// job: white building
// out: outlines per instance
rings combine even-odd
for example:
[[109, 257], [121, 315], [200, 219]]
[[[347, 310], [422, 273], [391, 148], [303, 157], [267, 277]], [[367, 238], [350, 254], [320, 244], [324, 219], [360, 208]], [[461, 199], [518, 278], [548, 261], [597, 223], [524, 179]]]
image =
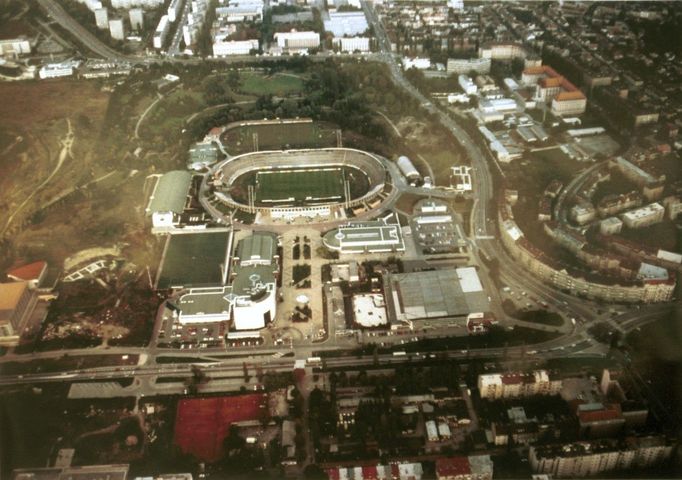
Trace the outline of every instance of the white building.
[[167, 11], [168, 18], [170, 22], [175, 22], [182, 8], [183, 3], [182, 0], [171, 0], [169, 5]]
[[125, 37], [125, 27], [123, 19], [110, 19], [109, 22], [109, 26], [110, 34], [113, 39], [119, 40], [123, 40]]
[[103, 7], [95, 10], [94, 13], [96, 26], [100, 29], [109, 29], [109, 19], [108, 12], [107, 8]]
[[503, 81], [508, 90], [513, 91], [515, 91], [519, 89], [519, 84], [512, 78], [505, 78]]
[[490, 72], [491, 64], [491, 60], [487, 58], [473, 58], [471, 59], [447, 59], [447, 67], [446, 67], [448, 74], [467, 74], [473, 70], [474, 71], [480, 74], [486, 74]]
[[472, 191], [472, 187], [471, 166], [460, 165], [452, 167], [452, 179], [451, 183], [454, 187], [456, 191], [461, 193], [468, 192]]
[[213, 55], [217, 57], [221, 57], [233, 55], [248, 55], [253, 50], [258, 50], [259, 46], [259, 43], [257, 39], [238, 41], [226, 41], [226, 37], [217, 37], [213, 45]]
[[650, 436], [646, 437], [633, 437], [629, 442], [623, 442], [613, 439], [605, 439], [567, 444], [536, 446], [531, 447], [529, 453], [529, 462], [534, 472], [550, 475], [554, 478], [582, 478], [616, 470], [627, 471], [631, 469], [644, 468], [659, 464], [671, 457], [673, 450], [673, 445], [662, 436]]
[[562, 116], [566, 115], [571, 116], [585, 113], [587, 100], [583, 93], [579, 91], [575, 91], [573, 92], [565, 92], [559, 93], [556, 97], [552, 99], [551, 106], [551, 113], [557, 116]]
[[111, 0], [111, 4], [112, 8], [117, 9], [129, 9], [135, 7], [141, 7], [146, 9], [155, 8], [161, 6], [165, 3], [165, 0]]
[[98, 0], [76, 0], [80, 3], [85, 5], [89, 10], [93, 12], [98, 9], [102, 8], [102, 2]]
[[341, 226], [326, 233], [323, 237], [323, 245], [331, 251], [336, 251], [343, 254], [352, 253], [370, 253], [401, 252], [405, 250], [405, 246], [400, 225], [395, 218], [389, 221], [388, 217], [395, 217], [392, 214], [380, 220], [360, 222], [350, 222], [346, 225]]
[[79, 66], [79, 62], [75, 61], [64, 61], [66, 62], [48, 64], [44, 65], [39, 71], [39, 78], [43, 79], [70, 76], [74, 74], [74, 70]]
[[398, 167], [405, 177], [409, 182], [414, 182], [418, 181], [421, 177], [421, 175], [409, 158], [405, 156], [401, 156], [397, 159], [396, 163]]
[[10, 56], [15, 57], [20, 55], [27, 54], [31, 53], [31, 47], [30, 43], [27, 39], [22, 37], [17, 38], [0, 40], [0, 56]]
[[142, 30], [144, 26], [144, 11], [140, 8], [134, 8], [129, 10], [129, 18], [132, 30]]
[[470, 77], [466, 75], [459, 75], [458, 82], [460, 86], [467, 95], [473, 95], [477, 93], [477, 87]]
[[517, 372], [498, 374], [483, 374], [478, 376], [478, 387], [481, 398], [491, 399], [510, 398], [516, 398], [537, 395], [555, 395], [559, 393], [562, 387], [562, 380], [550, 377], [547, 371], [543, 370], [538, 370], [531, 373]]
[[362, 52], [366, 52], [370, 51], [370, 37], [352, 37], [348, 38], [344, 37], [335, 37], [332, 42], [333, 42], [333, 46], [344, 52], [353, 52], [357, 51]]
[[622, 229], [623, 223], [621, 220], [616, 217], [608, 217], [600, 222], [600, 233], [603, 235], [610, 235], [619, 233]]
[[352, 296], [352, 301], [354, 317], [354, 321], [360, 326], [366, 328], [370, 328], [384, 326], [388, 324], [386, 307], [383, 295], [371, 293], [369, 294], [360, 294]]
[[163, 15], [160, 20], [158, 25], [155, 31], [153, 39], [153, 45], [155, 49], [161, 49], [163, 46], [167, 37], [170, 25], [169, 19], [167, 15]]
[[414, 68], [422, 70], [429, 69], [431, 66], [431, 62], [429, 58], [408, 58], [406, 57], [402, 59], [403, 69], [407, 70], [411, 68]]
[[264, 4], [263, 0], [229, 0], [227, 6], [221, 6], [216, 8], [216, 15], [220, 21], [228, 23], [240, 23], [246, 21], [262, 21], [263, 15]]
[[360, 35], [366, 32], [369, 27], [364, 12], [361, 11], [353, 12], [329, 12], [329, 20], [324, 20], [324, 27], [325, 31], [331, 32], [334, 37], [350, 37]]
[[639, 228], [643, 228], [660, 222], [663, 220], [665, 213], [665, 208], [658, 203], [653, 203], [646, 206], [624, 213], [620, 217], [626, 227], [634, 229]]
[[274, 34], [274, 38], [280, 48], [289, 50], [313, 48], [319, 47], [320, 43], [320, 37], [318, 32], [308, 31], [301, 32], [294, 31], [290, 32], [278, 32]]
[[180, 216], [183, 212], [187, 203], [187, 197], [191, 185], [192, 177], [191, 173], [184, 171], [172, 171], [165, 174], [158, 180], [150, 197], [148, 205], [146, 209], [146, 214], [152, 217], [152, 224], [155, 229], [171, 229], [175, 227], [179, 224]]

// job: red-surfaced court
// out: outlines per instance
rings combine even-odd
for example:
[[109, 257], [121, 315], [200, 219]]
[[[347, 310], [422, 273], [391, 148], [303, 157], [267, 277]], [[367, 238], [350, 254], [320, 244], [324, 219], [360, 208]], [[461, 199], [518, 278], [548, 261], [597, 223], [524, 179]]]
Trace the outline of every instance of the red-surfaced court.
[[174, 440], [183, 453], [188, 453], [205, 462], [215, 462], [223, 456], [223, 442], [228, 434], [230, 425], [236, 422], [268, 418], [268, 403], [266, 394], [248, 394], [248, 395], [187, 399], [181, 400], [177, 406]]

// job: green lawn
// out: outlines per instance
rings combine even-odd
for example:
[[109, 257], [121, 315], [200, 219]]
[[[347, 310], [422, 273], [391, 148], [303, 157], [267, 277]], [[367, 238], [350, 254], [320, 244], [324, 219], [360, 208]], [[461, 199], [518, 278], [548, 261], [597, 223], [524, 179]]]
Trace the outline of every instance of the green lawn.
[[242, 93], [253, 95], [267, 95], [284, 96], [303, 91], [305, 81], [301, 78], [292, 74], [284, 74], [280, 73], [269, 76], [260, 73], [252, 72], [242, 72], [240, 76], [242, 84], [239, 89]]
[[254, 151], [254, 134], [256, 135], [259, 150], [270, 150], [300, 148], [319, 148], [336, 146], [336, 135], [335, 130], [323, 126], [316, 122], [301, 122], [299, 123], [276, 123], [261, 125], [249, 125], [239, 126], [230, 129], [223, 134], [222, 141], [230, 154], [237, 155]]
[[571, 159], [558, 148], [545, 150], [534, 152], [528, 155], [531, 164], [527, 167], [523, 167], [523, 176], [528, 179], [532, 178], [537, 181], [541, 182], [540, 186], [542, 191], [550, 181], [554, 179], [558, 179], [567, 184], [585, 165]]
[[256, 178], [256, 198], [258, 202], [268, 201], [273, 202], [284, 202], [293, 198], [296, 203], [302, 202], [306, 200], [342, 198], [343, 194], [343, 171], [338, 168], [319, 170], [293, 170], [267, 171], [259, 172]]

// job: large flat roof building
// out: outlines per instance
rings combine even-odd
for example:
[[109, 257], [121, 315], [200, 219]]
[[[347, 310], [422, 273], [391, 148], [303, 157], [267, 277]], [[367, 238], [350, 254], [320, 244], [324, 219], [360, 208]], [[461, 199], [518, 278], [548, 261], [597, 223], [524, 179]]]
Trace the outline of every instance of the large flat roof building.
[[146, 209], [146, 214], [152, 217], [152, 221], [154, 228], [171, 229], [178, 225], [180, 216], [184, 210], [187, 203], [187, 199], [192, 181], [192, 173], [185, 171], [172, 171], [163, 175], [158, 181], [150, 197], [149, 203]]
[[184, 233], [176, 233], [169, 236], [162, 257], [156, 283], [156, 289], [181, 289], [219, 286], [224, 284], [225, 268], [229, 265], [232, 239], [232, 232], [225, 229], [213, 229]]
[[278, 32], [274, 34], [274, 39], [279, 47], [283, 49], [294, 50], [320, 47], [320, 37], [319, 33], [312, 31], [305, 31], [301, 32], [294, 31], [290, 32]]
[[[323, 243], [328, 249], [342, 253], [367, 253], [400, 252], [405, 251], [405, 246], [400, 225], [396, 220], [387, 217], [381, 220], [358, 222], [352, 222], [331, 231], [324, 235]], [[388, 217], [394, 217], [393, 213]]]
[[391, 323], [394, 329], [401, 325], [407, 325], [413, 328], [413, 322], [421, 320], [440, 320], [465, 317], [470, 313], [487, 311], [489, 307], [488, 295], [483, 289], [475, 267], [465, 267], [448, 270], [439, 270], [386, 275], [384, 279], [384, 294]]
[[364, 12], [360, 11], [352, 11], [348, 12], [329, 12], [329, 20], [324, 20], [324, 30], [333, 33], [334, 37], [350, 37], [362, 34], [367, 31], [369, 27]]

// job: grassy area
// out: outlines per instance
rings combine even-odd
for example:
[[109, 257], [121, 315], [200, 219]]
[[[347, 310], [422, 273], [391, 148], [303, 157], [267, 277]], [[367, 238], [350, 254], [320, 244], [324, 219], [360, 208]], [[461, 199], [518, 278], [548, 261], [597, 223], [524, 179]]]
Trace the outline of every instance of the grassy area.
[[395, 205], [397, 209], [408, 214], [411, 214], [416, 203], [426, 197], [410, 193], [402, 193], [396, 202]]
[[343, 195], [343, 171], [339, 168], [312, 170], [287, 170], [265, 171], [259, 172], [256, 177], [256, 201], [289, 202], [293, 198], [296, 203], [302, 202], [308, 199], [340, 199]]
[[258, 150], [297, 148], [315, 148], [336, 146], [336, 135], [335, 130], [320, 122], [302, 122], [298, 123], [271, 123], [259, 125], [249, 125], [237, 126], [226, 131], [223, 136], [222, 140], [228, 152], [234, 155], [250, 152], [254, 150], [257, 142]]
[[255, 72], [241, 72], [240, 77], [241, 81], [241, 85], [238, 90], [242, 93], [250, 95], [266, 95], [285, 96], [302, 92], [304, 88], [304, 80], [299, 76], [287, 73], [279, 73], [269, 76]]
[[571, 159], [558, 148], [545, 150], [530, 153], [527, 157], [530, 162], [529, 165], [523, 168], [523, 174], [525, 178], [531, 177], [540, 183], [540, 187], [544, 190], [547, 183], [556, 178], [565, 183], [567, 183], [585, 166]]
[[516, 318], [524, 321], [551, 326], [560, 326], [564, 324], [564, 320], [562, 316], [555, 312], [551, 312], [544, 310], [532, 310], [530, 311], [520, 312], [516, 314]]

